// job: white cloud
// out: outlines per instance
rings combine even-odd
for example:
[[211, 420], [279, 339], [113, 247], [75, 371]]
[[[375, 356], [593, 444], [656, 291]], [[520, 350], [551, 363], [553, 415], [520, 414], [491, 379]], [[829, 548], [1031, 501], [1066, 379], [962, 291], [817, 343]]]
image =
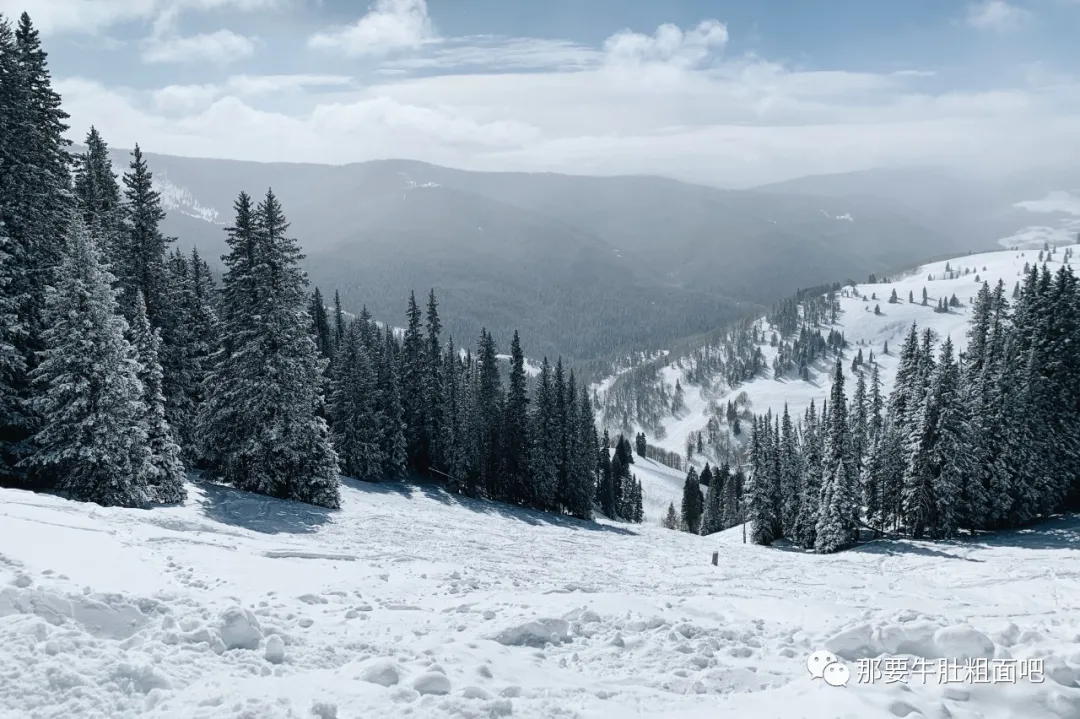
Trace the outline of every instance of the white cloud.
[[1002, 32], [1014, 29], [1028, 22], [1032, 15], [1030, 11], [1012, 4], [1003, 0], [983, 0], [968, 5], [966, 20], [969, 25], [978, 29]]
[[664, 63], [684, 67], [693, 67], [724, 48], [728, 40], [727, 26], [716, 20], [706, 20], [687, 32], [672, 24], [662, 24], [652, 36], [624, 30], [606, 39], [604, 46], [609, 61], [618, 64]]
[[386, 74], [419, 69], [442, 69], [483, 68], [489, 70], [514, 70], [537, 69], [564, 70], [582, 69], [598, 65], [604, 57], [602, 51], [565, 40], [508, 37], [491, 35], [479, 35], [448, 39], [425, 46], [425, 52], [384, 60], [380, 66], [380, 71]]
[[[652, 173], [717, 184], [749, 185], [801, 175], [910, 164], [929, 164], [996, 172], [1080, 159], [1080, 81], [1073, 77], [1033, 73], [1017, 77], [1016, 84], [976, 93], [948, 85], [951, 74], [932, 77], [930, 70], [867, 72], [798, 69], [757, 57], [721, 58], [726, 32], [719, 23], [705, 23], [690, 31], [659, 30], [652, 34], [617, 33], [602, 48], [585, 48], [569, 43], [487, 37], [471, 46], [460, 39], [425, 46], [413, 56], [435, 68], [463, 68], [467, 71], [423, 77], [383, 76], [377, 83], [359, 84], [339, 75], [238, 75], [211, 85], [174, 85], [152, 93], [120, 90], [74, 79], [57, 84], [78, 140], [93, 122], [114, 146], [130, 146], [136, 140], [155, 152], [269, 161], [349, 162], [399, 156], [470, 169], [601, 173]], [[484, 72], [493, 66], [518, 72]]]
[[252, 55], [255, 51], [255, 40], [225, 29], [210, 33], [204, 33], [191, 36], [152, 36], [146, 41], [142, 57], [147, 63], [181, 63], [203, 61], [224, 65]]
[[33, 0], [0, 0], [0, 13], [16, 17], [24, 10], [28, 10], [36, 27], [45, 35], [62, 32], [95, 33], [118, 23], [151, 19], [168, 10], [183, 11], [213, 10], [229, 8], [244, 11], [263, 9], [282, 5], [290, 0]]
[[351, 25], [338, 27], [309, 37], [309, 47], [337, 50], [349, 56], [366, 55], [380, 55], [392, 50], [404, 48], [414, 48], [437, 38], [437, 32], [428, 14], [425, 0], [377, 0], [361, 18]]
[[349, 87], [353, 82], [352, 77], [339, 75], [316, 75], [294, 74], [290, 75], [233, 75], [221, 84], [171, 85], [153, 92], [152, 101], [155, 108], [165, 112], [186, 112], [203, 110], [219, 99], [232, 95], [249, 98], [300, 91], [316, 87], [340, 89]]

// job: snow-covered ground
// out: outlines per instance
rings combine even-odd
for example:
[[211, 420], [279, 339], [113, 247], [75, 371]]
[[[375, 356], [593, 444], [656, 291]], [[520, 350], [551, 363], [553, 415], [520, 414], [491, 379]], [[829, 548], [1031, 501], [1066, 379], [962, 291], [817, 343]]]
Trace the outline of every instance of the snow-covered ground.
[[[147, 511], [108, 509], [15, 490], [0, 490], [0, 718], [162, 718], [415, 717], [674, 718], [750, 717], [767, 719], [888, 717], [1078, 719], [1080, 705], [1080, 520], [1067, 517], [1030, 530], [970, 541], [872, 543], [845, 553], [821, 556], [742, 544], [739, 529], [704, 538], [646, 526], [587, 523], [449, 497], [436, 489], [349, 483], [338, 513], [196, 484], [186, 505]], [[940, 684], [937, 679], [858, 683], [857, 659], [881, 654], [936, 659], [1042, 659], [1044, 682]], [[831, 687], [807, 672], [807, 655], [822, 648], [837, 653], [853, 672], [847, 687]]]
[[[851, 372], [851, 359], [861, 348], [865, 358], [874, 350], [884, 391], [891, 390], [897, 367], [899, 351], [913, 321], [922, 329], [931, 327], [939, 340], [949, 335], [959, 352], [966, 347], [972, 301], [983, 281], [989, 282], [992, 289], [999, 279], [1004, 280], [1008, 297], [1021, 276], [1025, 263], [1037, 264], [1038, 250], [1003, 251], [962, 256], [927, 264], [893, 282], [857, 285], [858, 298], [849, 294], [840, 298], [841, 311], [835, 329], [843, 332], [849, 344], [844, 365], [848, 398], [854, 388], [855, 375]], [[750, 410], [761, 415], [770, 409], [775, 414], [781, 413], [786, 402], [793, 417], [802, 415], [813, 399], [819, 408], [829, 392], [829, 365], [820, 364], [808, 383], [794, 376], [778, 379], [772, 378], [771, 363], [777, 351], [767, 343], [773, 329], [762, 320], [764, 342], [761, 346], [767, 366], [762, 375], [749, 382], [707, 396], [700, 387], [691, 385], [682, 377], [686, 410], [664, 422], [665, 436], [659, 439], [649, 435], [649, 443], [680, 454], [684, 452], [688, 434], [705, 429], [709, 416], [709, 400], [716, 400], [722, 407], [743, 392], [750, 398]], [[944, 297], [947, 301], [954, 293], [963, 305], [946, 313], [934, 312], [938, 299]], [[1061, 267], [1065, 249], [1080, 250], [1080, 245], [1059, 246], [1048, 266], [1052, 272]], [[683, 373], [676, 365], [664, 368], [664, 381], [672, 388]], [[962, 275], [953, 279], [944, 279], [946, 264]], [[888, 300], [894, 288], [900, 301], [891, 305]], [[920, 304], [924, 286], [928, 294], [927, 306]], [[915, 304], [908, 303], [909, 292], [914, 295]], [[874, 306], [880, 306], [882, 315], [874, 314]], [[971, 274], [962, 276], [964, 268], [971, 268]], [[890, 354], [882, 354], [887, 341]]]

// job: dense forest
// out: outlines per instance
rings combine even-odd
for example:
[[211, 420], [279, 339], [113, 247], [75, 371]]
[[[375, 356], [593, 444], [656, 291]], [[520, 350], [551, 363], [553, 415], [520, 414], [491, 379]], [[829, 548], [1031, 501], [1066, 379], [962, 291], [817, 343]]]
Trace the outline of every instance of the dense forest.
[[863, 529], [878, 535], [948, 538], [963, 532], [1018, 527], [1076, 505], [1080, 495], [1080, 373], [1073, 348], [1080, 342], [1080, 288], [1072, 271], [1064, 265], [1053, 275], [1046, 266], [1028, 266], [1012, 307], [1003, 281], [992, 289], [984, 282], [974, 301], [967, 350], [958, 357], [950, 337], [940, 339], [913, 324], [900, 351], [897, 380], [888, 397], [883, 396], [875, 363], [860, 366], [851, 400], [847, 398], [841, 361], [836, 360], [829, 399], [818, 413], [812, 404], [803, 418], [760, 416], [751, 425], [746, 512], [753, 542], [767, 544], [782, 537], [819, 552], [833, 552], [853, 545]]
[[128, 507], [183, 501], [186, 469], [201, 468], [204, 477], [253, 492], [333, 508], [340, 506], [340, 473], [371, 481], [408, 474], [444, 481], [451, 491], [591, 519], [595, 501], [607, 515], [641, 522], [640, 486], [627, 469], [628, 442], [620, 436], [613, 460], [597, 434], [591, 397], [572, 369], [544, 360], [530, 392], [521, 343], [515, 332], [505, 387], [492, 335], [483, 330], [472, 352], [443, 337], [435, 294], [429, 294], [425, 313], [410, 295], [403, 336], [375, 323], [366, 311], [347, 317], [338, 300], [329, 312], [319, 291], [309, 294], [302, 253], [279, 200], [270, 189], [258, 202], [242, 191], [235, 202], [220, 288], [197, 251], [185, 257], [159, 229], [165, 215], [146, 160], [137, 144], [118, 184], [103, 137], [91, 128], [84, 153], [72, 156], [61, 99], [52, 88], [44, 51], [26, 13], [15, 28], [0, 17], [0, 313], [0, 480], [7, 484], [62, 492], [75, 499]]

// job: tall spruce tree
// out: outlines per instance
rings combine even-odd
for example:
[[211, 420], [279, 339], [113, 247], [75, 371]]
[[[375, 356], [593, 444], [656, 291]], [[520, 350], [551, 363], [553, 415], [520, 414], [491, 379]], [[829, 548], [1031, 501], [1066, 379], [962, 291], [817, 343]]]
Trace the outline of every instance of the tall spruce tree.
[[530, 474], [532, 478], [533, 496], [533, 506], [542, 509], [551, 510], [557, 508], [558, 488], [558, 465], [559, 449], [556, 423], [554, 389], [551, 366], [546, 356], [542, 362], [535, 389], [534, 404], [531, 425], [532, 443], [530, 455]]
[[383, 463], [382, 470], [383, 476], [392, 478], [400, 476], [406, 471], [407, 461], [407, 444], [398, 372], [397, 344], [391, 328], [387, 325], [381, 345], [378, 368], [377, 416], [381, 417], [383, 424], [380, 436], [380, 455]]
[[44, 336], [46, 348], [31, 377], [36, 391], [34, 408], [42, 418], [41, 429], [34, 438], [36, 451], [25, 463], [42, 479], [78, 500], [95, 502], [107, 506], [140, 506], [156, 499], [149, 486], [154, 473], [147, 429], [147, 410], [135, 351], [126, 338], [127, 324], [119, 314], [112, 275], [105, 269], [95, 242], [79, 221], [75, 222], [58, 278], [58, 284], [46, 307], [49, 327]]
[[700, 532], [703, 507], [704, 503], [696, 470], [691, 466], [688, 471], [684, 484], [681, 511], [682, 527], [689, 533], [696, 534]]
[[832, 377], [823, 460], [823, 475], [814, 548], [817, 553], [835, 552], [850, 546], [858, 539], [859, 504], [856, 477], [851, 466], [851, 452], [849, 443], [843, 368], [841, 361], [837, 358]]
[[166, 504], [181, 502], [186, 498], [185, 469], [181, 459], [181, 449], [166, 418], [161, 365], [159, 359], [161, 341], [159, 329], [152, 328], [147, 317], [145, 304], [140, 291], [136, 298], [134, 319], [131, 328], [132, 341], [138, 366], [137, 376], [142, 384], [142, 399], [144, 415], [142, 421], [150, 454], [147, 480], [148, 500]]
[[503, 456], [502, 460], [505, 484], [505, 497], [507, 501], [521, 504], [530, 503], [530, 493], [528, 467], [529, 442], [528, 391], [524, 362], [524, 356], [518, 333], [515, 330], [511, 344], [511, 363], [504, 417], [502, 423]]
[[750, 522], [750, 537], [752, 544], [769, 545], [777, 538], [775, 531], [778, 513], [773, 488], [768, 422], [763, 418], [755, 417], [752, 424], [750, 440], [750, 463], [751, 473], [747, 499], [747, 513], [746, 520]]
[[306, 277], [298, 265], [303, 257], [294, 240], [287, 235], [288, 224], [277, 199], [271, 190], [252, 213], [250, 198], [242, 193], [236, 202], [237, 218], [229, 232], [224, 287], [223, 348], [216, 366], [207, 379], [207, 399], [200, 411], [199, 423], [208, 475], [241, 489], [331, 508], [340, 506], [338, 459], [330, 441], [328, 426], [320, 416], [322, 371], [317, 349], [309, 331], [310, 319], [307, 314]]
[[426, 351], [421, 322], [422, 314], [416, 302], [415, 293], [410, 293], [407, 315], [407, 323], [402, 348], [400, 373], [403, 415], [406, 431], [407, 453], [409, 467], [422, 473], [427, 472], [430, 464], [430, 443], [426, 431], [429, 424], [426, 416], [428, 367]]
[[339, 456], [342, 470], [347, 475], [366, 481], [376, 481], [383, 476], [386, 463], [382, 454], [381, 433], [388, 426], [379, 409], [377, 389], [378, 369], [363, 338], [364, 328], [361, 321], [356, 320], [349, 324], [340, 353], [333, 366], [329, 406], [334, 446]]
[[441, 323], [438, 313], [438, 304], [432, 288], [428, 297], [425, 320], [426, 343], [425, 362], [425, 371], [426, 375], [424, 384], [426, 405], [424, 413], [424, 434], [427, 438], [429, 459], [430, 466], [445, 471], [444, 449], [438, 444], [442, 433], [442, 422], [443, 400], [441, 362], [442, 358]]

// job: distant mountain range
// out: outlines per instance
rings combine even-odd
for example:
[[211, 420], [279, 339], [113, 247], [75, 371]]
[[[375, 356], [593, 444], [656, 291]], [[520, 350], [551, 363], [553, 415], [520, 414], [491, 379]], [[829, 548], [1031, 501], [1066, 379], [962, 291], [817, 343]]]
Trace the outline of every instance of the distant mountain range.
[[[169, 214], [164, 229], [186, 248], [196, 246], [213, 264], [225, 250], [223, 229], [232, 219], [232, 203], [242, 189], [257, 198], [272, 186], [305, 252], [310, 280], [330, 298], [339, 289], [346, 309], [356, 312], [365, 304], [377, 318], [401, 325], [410, 289], [422, 299], [434, 287], [446, 327], [458, 343], [470, 345], [485, 326], [505, 348], [514, 329], [520, 329], [529, 357], [562, 355], [577, 362], [610, 358], [630, 350], [667, 346], [678, 339], [708, 330], [804, 287], [866, 275], [936, 255], [982, 249], [1025, 228], [1035, 211], [1068, 208], [1068, 194], [1046, 206], [1014, 207], [1015, 202], [1045, 200], [1048, 193], [1080, 186], [1063, 181], [1038, 195], [998, 193], [933, 170], [882, 171], [807, 178], [750, 190], [724, 190], [649, 176], [594, 177], [536, 173], [476, 173], [399, 160], [340, 165], [261, 163], [146, 154]], [[127, 166], [127, 151], [113, 152], [117, 171]]]

